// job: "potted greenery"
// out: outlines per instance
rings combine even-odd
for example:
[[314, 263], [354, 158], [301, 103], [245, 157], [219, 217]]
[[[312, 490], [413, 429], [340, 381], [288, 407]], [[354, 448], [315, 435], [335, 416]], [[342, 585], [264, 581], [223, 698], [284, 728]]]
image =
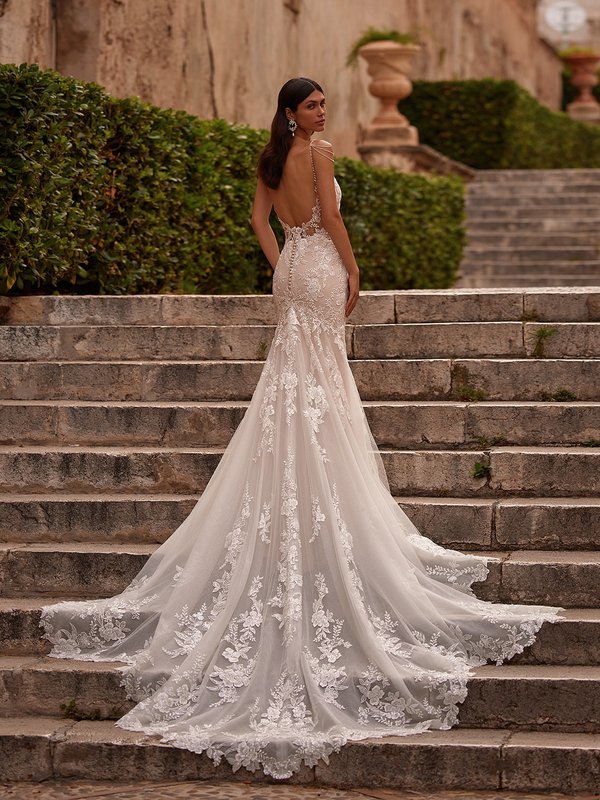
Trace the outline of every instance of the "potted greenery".
[[579, 106], [589, 106], [597, 109], [598, 104], [592, 93], [593, 88], [598, 84], [598, 70], [600, 63], [600, 52], [594, 48], [578, 47], [570, 47], [559, 51], [559, 55], [570, 74], [571, 82], [579, 91], [579, 96], [570, 104], [569, 109]]
[[347, 58], [346, 66], [355, 66], [359, 55], [367, 61], [370, 78], [369, 92], [380, 100], [381, 106], [378, 113], [371, 123], [370, 128], [405, 128], [407, 141], [418, 139], [416, 131], [410, 127], [408, 121], [398, 110], [398, 103], [412, 92], [412, 84], [410, 80], [413, 59], [421, 48], [416, 35], [393, 30], [381, 30], [371, 27], [358, 38], [352, 46]]

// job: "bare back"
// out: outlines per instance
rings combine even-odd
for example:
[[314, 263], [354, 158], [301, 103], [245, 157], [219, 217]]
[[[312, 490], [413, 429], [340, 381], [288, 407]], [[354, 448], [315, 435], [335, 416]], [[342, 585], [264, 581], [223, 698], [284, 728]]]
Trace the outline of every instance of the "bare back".
[[273, 207], [279, 219], [291, 227], [298, 227], [310, 220], [317, 201], [311, 158], [311, 149], [314, 143], [310, 142], [305, 146], [293, 147], [288, 154], [280, 183], [277, 189], [269, 189], [273, 203]]

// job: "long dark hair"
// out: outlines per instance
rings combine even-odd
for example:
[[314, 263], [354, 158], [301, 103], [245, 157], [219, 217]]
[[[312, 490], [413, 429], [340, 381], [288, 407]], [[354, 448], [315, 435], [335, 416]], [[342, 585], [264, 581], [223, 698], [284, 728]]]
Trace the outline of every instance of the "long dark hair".
[[277, 109], [272, 121], [270, 139], [261, 152], [258, 159], [257, 174], [269, 188], [276, 189], [279, 185], [287, 156], [292, 143], [292, 136], [288, 126], [288, 121], [284, 108], [289, 107], [292, 111], [296, 111], [298, 105], [316, 89], [324, 94], [320, 85], [314, 80], [303, 77], [289, 79], [280, 89], [277, 102]]

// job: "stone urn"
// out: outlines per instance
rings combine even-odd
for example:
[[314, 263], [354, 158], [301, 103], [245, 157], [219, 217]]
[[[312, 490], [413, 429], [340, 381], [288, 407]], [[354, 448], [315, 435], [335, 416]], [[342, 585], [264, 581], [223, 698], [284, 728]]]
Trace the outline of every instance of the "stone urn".
[[569, 55], [565, 55], [562, 60], [571, 72], [571, 82], [579, 91], [579, 96], [566, 108], [569, 115], [581, 121], [600, 122], [600, 105], [592, 93], [593, 88], [598, 84], [598, 70], [600, 63], [600, 53], [574, 53]]
[[399, 112], [397, 106], [400, 101], [410, 95], [413, 86], [410, 79], [414, 58], [420, 50], [419, 44], [403, 44], [389, 40], [382, 40], [368, 43], [359, 48], [359, 53], [368, 63], [368, 73], [371, 77], [369, 92], [381, 101], [380, 109], [364, 132], [363, 144], [367, 145], [371, 143], [384, 141], [391, 144], [417, 145], [419, 140], [417, 129], [410, 125], [406, 117]]

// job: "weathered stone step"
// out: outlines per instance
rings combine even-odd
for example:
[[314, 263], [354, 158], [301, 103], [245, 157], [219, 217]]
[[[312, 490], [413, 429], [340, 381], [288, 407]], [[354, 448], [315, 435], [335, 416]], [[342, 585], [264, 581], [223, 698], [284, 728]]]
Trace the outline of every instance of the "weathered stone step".
[[[459, 711], [459, 727], [596, 733], [600, 731], [600, 666], [563, 666], [507, 665], [488, 665], [474, 668], [474, 675], [468, 682], [468, 694]], [[118, 719], [135, 704], [126, 698], [117, 668], [122, 662], [81, 662], [32, 656], [0, 656], [0, 681], [8, 692], [8, 701], [0, 711], [1, 716], [18, 717], [28, 715], [60, 717], [60, 706], [74, 699], [81, 712], [92, 713], [97, 707], [102, 715]]]
[[[245, 413], [249, 401], [197, 402], [78, 401], [17, 401], [0, 400], [0, 444], [99, 445], [226, 446]], [[433, 449], [449, 447], [478, 448], [501, 444], [510, 445], [600, 445], [600, 402], [508, 402], [406, 401], [365, 401], [364, 408], [371, 429], [379, 447]], [[539, 344], [555, 356], [553, 349], [561, 346], [549, 335]], [[538, 340], [532, 335], [527, 347], [533, 351]], [[563, 337], [563, 347], [571, 346], [566, 333]]]
[[466, 208], [468, 213], [472, 208], [495, 207], [507, 207], [518, 208], [537, 207], [554, 210], [566, 207], [579, 210], [583, 207], [597, 207], [599, 202], [599, 192], [590, 193], [565, 191], [559, 194], [543, 194], [539, 195], [525, 190], [511, 191], [499, 196], [494, 194], [473, 196], [468, 192], [466, 198]]
[[465, 250], [465, 261], [471, 261], [478, 260], [482, 262], [488, 261], [520, 264], [525, 263], [570, 264], [573, 268], [581, 265], [600, 266], [599, 255], [600, 247], [591, 244], [586, 246], [577, 246], [561, 247], [549, 245], [532, 248], [520, 246], [514, 246], [502, 248], [469, 245]]
[[[544, 624], [538, 633], [535, 642], [510, 660], [510, 664], [567, 665], [600, 665], [600, 608], [566, 608], [562, 614], [566, 618], [551, 624]], [[50, 643], [42, 637], [39, 623], [42, 605], [77, 598], [55, 596], [57, 597], [0, 598], [0, 637], [3, 655], [28, 655], [49, 653]]]
[[[494, 400], [597, 400], [600, 381], [600, 359], [545, 359], [487, 359], [455, 360], [452, 364], [452, 386], [450, 394], [455, 397], [464, 397], [466, 392], [480, 392], [481, 399]], [[363, 375], [367, 370], [363, 366]]]
[[571, 181], [582, 180], [600, 182], [600, 169], [588, 168], [565, 169], [558, 169], [491, 169], [477, 172], [474, 181], [484, 183], [519, 183], [523, 182], [527, 184], [558, 180]]
[[[510, 497], [505, 499], [483, 498], [404, 496], [395, 499], [418, 529], [440, 545], [461, 550], [523, 549], [546, 550], [596, 550], [600, 539], [600, 498], [535, 498]], [[48, 495], [0, 494], [0, 541], [28, 543], [64, 542], [153, 544], [165, 541], [191, 512], [198, 499], [198, 495], [150, 494], [61, 494]]]
[[508, 286], [525, 288], [534, 287], [538, 289], [545, 288], [567, 287], [571, 288], [582, 287], [597, 288], [590, 285], [591, 277], [562, 273], [545, 275], [544, 271], [536, 273], [517, 272], [517, 273], [509, 272], [505, 274], [495, 275], [493, 269], [488, 266], [485, 274], [478, 274], [476, 269], [465, 274], [464, 278], [458, 278], [457, 284], [464, 288], [471, 288], [475, 289], [484, 288], [501, 290]]
[[[497, 446], [482, 450], [382, 450], [381, 455], [388, 475], [391, 491], [395, 494], [474, 496], [592, 496], [600, 492], [600, 448], [579, 447]], [[30, 493], [51, 491], [64, 492], [185, 493], [202, 491], [220, 460], [223, 449], [214, 447], [92, 447], [31, 445], [15, 448], [3, 444], [0, 448], [0, 492]]]
[[[0, 545], [0, 597], [57, 597], [68, 586], [70, 595], [76, 597], [110, 596], [121, 592], [136, 575], [156, 546], [139, 544], [55, 543], [29, 545], [8, 542]], [[485, 581], [472, 584], [477, 597], [495, 602], [547, 604], [570, 608], [597, 608], [600, 604], [600, 551], [525, 551], [478, 551], [502, 560], [489, 563], [489, 575]]]
[[[162, 327], [138, 326], [90, 326], [86, 327], [50, 326], [0, 326], [0, 361], [13, 362], [44, 361], [155, 361], [221, 360], [248, 361], [265, 360], [275, 329], [267, 326], [230, 326]], [[458, 322], [398, 323], [380, 325], [346, 326], [347, 355], [352, 359], [379, 358], [499, 357], [532, 355], [524, 348], [523, 339], [533, 327], [528, 323], [518, 321]], [[557, 325], [557, 331], [572, 344], [564, 353], [557, 351], [557, 355], [600, 355], [600, 347], [578, 350], [579, 342], [583, 336], [587, 341], [600, 341], [600, 322], [570, 322]], [[470, 262], [466, 259], [463, 268], [467, 270]]]
[[[468, 205], [468, 216], [469, 224], [476, 223], [480, 220], [487, 220], [492, 219], [498, 221], [505, 219], [527, 221], [531, 219], [539, 219], [548, 220], [552, 219], [569, 220], [575, 229], [582, 214], [581, 209], [578, 205], [549, 205], [539, 206], [536, 198], [531, 198], [531, 204], [518, 206], [508, 202], [501, 204], [493, 203], [479, 204], [479, 198]], [[591, 215], [596, 216], [598, 212], [595, 208], [588, 206]]]
[[[0, 323], [13, 325], [34, 324], [79, 326], [84, 325], [148, 325], [149, 321], [156, 325], [168, 326], [225, 325], [273, 325], [276, 321], [276, 309], [271, 295], [163, 295], [53, 295], [0, 297]], [[394, 322], [394, 305], [398, 292], [391, 290], [377, 291], [362, 291], [360, 302], [347, 320], [351, 324]]]
[[600, 217], [589, 217], [579, 220], [575, 223], [572, 218], [534, 218], [496, 219], [492, 217], [476, 218], [470, 215], [466, 222], [466, 229], [469, 236], [479, 234], [483, 236], [489, 233], [499, 235], [506, 232], [529, 234], [540, 233], [557, 234], [561, 233], [566, 235], [581, 236], [597, 234], [600, 229]]
[[352, 339], [352, 355], [359, 359], [434, 357], [474, 357], [507, 356], [520, 357], [525, 355], [523, 340], [523, 322], [451, 323], [438, 323], [408, 324], [381, 326], [377, 325], [354, 328]]
[[[273, 325], [276, 320], [275, 306], [271, 295], [158, 295], [108, 296], [46, 295], [48, 296], [0, 297], [0, 323], [10, 325], [68, 325], [72, 326], [111, 325], [169, 325], [189, 326], [202, 325]], [[541, 318], [559, 320], [600, 320], [600, 290], [585, 296], [576, 288], [568, 287], [542, 292], [506, 287], [501, 293], [484, 289], [432, 289], [393, 291], [361, 291], [360, 301], [348, 320], [349, 324], [379, 324], [402, 322], [514, 320], [520, 318], [524, 307], [535, 303]], [[573, 223], [565, 219], [563, 211], [556, 220], [539, 219], [526, 220], [524, 211], [516, 213], [516, 224], [570, 225], [569, 230], [573, 230]], [[493, 218], [476, 223], [483, 226], [505, 224]], [[578, 220], [576, 230], [589, 223]]]
[[585, 232], [570, 233], [558, 232], [532, 232], [528, 230], [508, 231], [504, 230], [492, 232], [482, 230], [477, 227], [467, 231], [468, 235], [468, 248], [474, 251], [491, 248], [509, 249], [518, 248], [533, 248], [537, 250], [545, 248], [570, 248], [593, 247], [600, 248], [600, 224], [598, 229], [595, 233]]
[[508, 275], [524, 273], [535, 276], [541, 287], [544, 280], [565, 277], [574, 280], [584, 280], [589, 283], [598, 282], [600, 278], [600, 261], [594, 262], [524, 261], [520, 263], [514, 261], [492, 260], [485, 260], [470, 256], [461, 263], [461, 270], [470, 271], [479, 271], [493, 276], [504, 277]]
[[524, 313], [529, 320], [534, 313], [537, 320], [560, 321], [600, 321], [600, 287], [583, 289], [575, 287], [554, 287], [542, 289], [523, 289], [506, 287], [501, 290], [457, 288], [446, 290], [407, 290], [395, 294], [395, 322], [402, 323], [493, 321], [522, 321]]
[[[229, 325], [215, 326], [111, 326], [0, 326], [0, 361], [66, 361], [167, 360], [265, 360], [275, 330], [273, 326], [233, 326]], [[347, 340], [350, 347], [352, 327], [346, 329]]]
[[593, 194], [600, 198], [600, 181], [596, 179], [589, 180], [583, 179], [573, 179], [557, 177], [553, 180], [518, 182], [505, 182], [483, 181], [476, 180], [469, 182], [467, 190], [469, 196], [476, 197], [504, 197], [513, 196], [517, 193], [523, 193], [529, 196], [544, 196], [568, 193], [569, 194]]
[[[132, 400], [155, 401], [247, 400], [251, 397], [263, 367], [263, 362], [221, 361], [164, 362], [17, 362], [4, 364], [0, 372], [0, 399]], [[472, 390], [478, 391], [481, 400], [544, 400], [557, 391], [568, 390], [574, 400], [597, 400], [600, 381], [600, 359], [449, 359], [357, 359], [350, 363], [362, 400], [447, 399], [470, 399]]]
[[[295, 784], [340, 787], [404, 788], [410, 790], [453, 789], [498, 791], [499, 785], [508, 791], [580, 792], [596, 790], [600, 779], [600, 737], [591, 734], [456, 728], [444, 731], [430, 731], [414, 735], [351, 742], [330, 756], [328, 766], [321, 762], [314, 768], [303, 767], [294, 777]], [[253, 773], [241, 768], [235, 772], [223, 761], [217, 768], [208, 757], [159, 743], [159, 738], [120, 729], [111, 721], [73, 721], [41, 716], [0, 719], [0, 750], [3, 755], [0, 778], [6, 781], [29, 780], [41, 781], [52, 777], [92, 780], [129, 781], [160, 780], [198, 781], [215, 780], [274, 783], [259, 771]]]

